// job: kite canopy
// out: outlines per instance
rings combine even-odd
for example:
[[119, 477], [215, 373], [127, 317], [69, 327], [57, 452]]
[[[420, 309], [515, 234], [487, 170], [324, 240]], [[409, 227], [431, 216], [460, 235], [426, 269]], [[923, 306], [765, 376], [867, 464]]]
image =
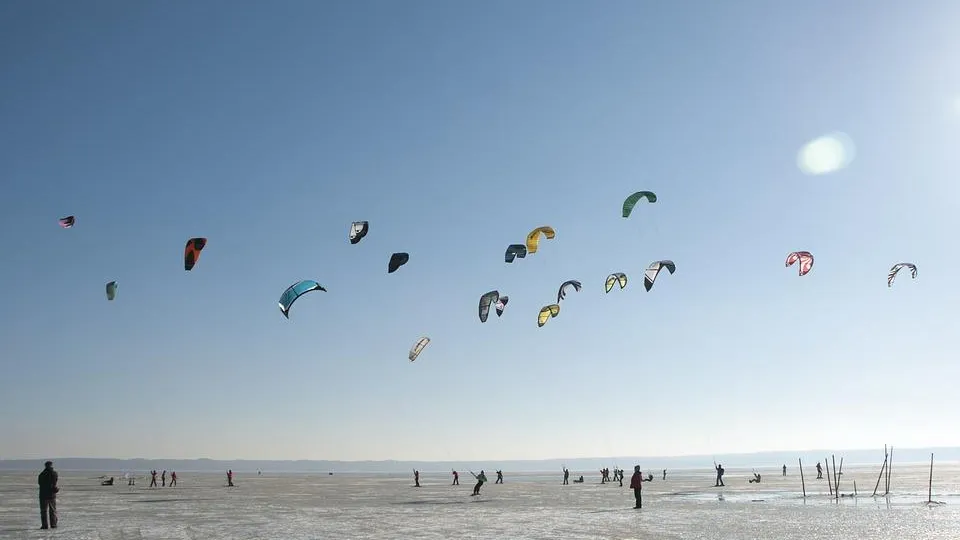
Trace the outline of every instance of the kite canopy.
[[646, 198], [650, 203], [654, 203], [657, 201], [657, 197], [652, 191], [639, 191], [632, 194], [624, 200], [622, 210], [622, 215], [625, 219], [629, 217], [634, 207], [641, 198]]
[[609, 293], [615, 284], [619, 283], [621, 289], [624, 289], [627, 284], [627, 276], [621, 272], [617, 272], [609, 275], [606, 280], [605, 285], [605, 292]]
[[410, 351], [408, 357], [411, 362], [415, 361], [421, 352], [430, 341], [429, 337], [424, 336], [419, 339], [413, 346]]
[[190, 271], [199, 259], [201, 251], [203, 250], [207, 242], [207, 238], [192, 238], [186, 242], [184, 260], [184, 266], [186, 271]]
[[118, 286], [116, 281], [112, 281], [106, 284], [106, 294], [108, 301], [112, 301], [116, 298], [117, 290]]
[[542, 226], [535, 229], [529, 233], [526, 239], [526, 248], [528, 253], [531, 254], [536, 253], [538, 248], [540, 236], [541, 234], [548, 239], [552, 239], [555, 238], [555, 232], [553, 228], [549, 226]]
[[565, 299], [566, 293], [566, 287], [571, 286], [578, 292], [581, 290], [581, 283], [576, 280], [568, 280], [561, 284], [558, 291], [557, 300], [558, 305], [561, 300]]
[[549, 319], [555, 317], [559, 314], [560, 310], [559, 304], [553, 304], [542, 307], [540, 311], [538, 317], [538, 327], [544, 326]]
[[369, 228], [368, 221], [358, 221], [352, 223], [349, 232], [349, 240], [351, 244], [356, 244], [367, 235]]
[[785, 266], [788, 267], [799, 261], [799, 276], [804, 276], [811, 270], [814, 263], [814, 257], [809, 251], [796, 251], [789, 254], [786, 259]]
[[495, 290], [482, 295], [479, 302], [479, 318], [482, 323], [487, 321], [491, 305], [500, 301], [499, 291]]
[[75, 216], [69, 216], [63, 217], [58, 220], [59, 225], [63, 228], [71, 228], [75, 223]]
[[501, 296], [495, 304], [495, 309], [498, 317], [502, 316], [502, 315], [509, 300], [509, 296]]
[[894, 265], [890, 270], [888, 274], [888, 287], [891, 287], [897, 275], [901, 269], [905, 267], [910, 269], [911, 276], [914, 280], [917, 276], [917, 268], [914, 264], [910, 263], [905, 263], [901, 262]]
[[644, 284], [646, 291], [650, 291], [657, 277], [662, 269], [667, 269], [671, 275], [674, 273], [676, 268], [674, 262], [670, 260], [662, 260], [651, 263], [644, 273]]
[[388, 266], [388, 273], [393, 273], [400, 267], [407, 263], [409, 259], [408, 253], [404, 253], [393, 253], [389, 261]]
[[527, 254], [527, 250], [525, 246], [521, 244], [512, 244], [507, 247], [505, 254], [505, 263], [511, 263], [517, 258], [524, 258]]
[[280, 297], [279, 306], [285, 318], [289, 318], [289, 312], [294, 302], [300, 297], [309, 292], [316, 291], [327, 291], [320, 284], [312, 280], [302, 280], [287, 288]]

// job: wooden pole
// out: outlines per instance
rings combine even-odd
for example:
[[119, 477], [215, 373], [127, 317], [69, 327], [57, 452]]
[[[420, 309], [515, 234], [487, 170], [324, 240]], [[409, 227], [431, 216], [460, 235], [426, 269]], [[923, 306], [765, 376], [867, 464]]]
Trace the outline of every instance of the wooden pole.
[[932, 483], [933, 461], [933, 453], [931, 453], [930, 472], [928, 486], [928, 504], [932, 503]]
[[839, 498], [840, 492], [839, 487], [842, 475], [843, 461], [843, 457], [841, 457], [841, 461], [839, 471], [837, 474], [836, 487], [835, 492], [836, 490], [837, 498]]
[[880, 481], [884, 476], [886, 470], [887, 462], [887, 458], [885, 455], [885, 459], [882, 465], [882, 467], [876, 483], [875, 489], [872, 496], [876, 496]]
[[832, 498], [833, 494], [833, 490], [830, 469], [830, 461], [825, 458], [824, 462], [827, 474], [826, 473], [826, 477], [828, 481], [828, 485], [829, 493]]
[[854, 488], [855, 494], [854, 492], [855, 497], [858, 497], [858, 494], [857, 487], [855, 479], [853, 482], [854, 486]]
[[834, 495], [835, 499], [839, 499], [839, 490], [837, 470], [836, 466], [835, 455], [831, 455], [833, 468], [834, 488]]
[[885, 494], [886, 495], [890, 493], [891, 481], [892, 473], [893, 453], [894, 449], [891, 445], [890, 450], [890, 458], [887, 469], [886, 491]]
[[801, 479], [803, 494], [804, 499], [806, 497], [805, 490], [805, 485], [803, 473], [802, 463], [802, 459], [798, 458], [798, 462], [800, 470]]

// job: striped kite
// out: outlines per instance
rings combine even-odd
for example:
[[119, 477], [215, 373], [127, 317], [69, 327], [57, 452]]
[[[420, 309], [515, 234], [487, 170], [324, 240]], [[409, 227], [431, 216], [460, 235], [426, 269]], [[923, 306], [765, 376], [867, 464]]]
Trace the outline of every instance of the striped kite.
[[672, 276], [676, 268], [674, 262], [670, 260], [662, 260], [651, 263], [645, 271], [644, 276], [644, 284], [646, 291], [650, 291], [657, 277], [662, 269], [666, 268]]
[[809, 251], [797, 251], [795, 252], [791, 252], [786, 259], [785, 266], [788, 267], [799, 261], [799, 276], [803, 276], [810, 272], [814, 263], [814, 257]]
[[915, 279], [917, 275], [917, 268], [914, 264], [910, 263], [905, 263], [901, 262], [894, 265], [890, 270], [888, 274], [888, 287], [891, 287], [897, 275], [902, 268], [906, 267], [910, 269], [912, 278]]

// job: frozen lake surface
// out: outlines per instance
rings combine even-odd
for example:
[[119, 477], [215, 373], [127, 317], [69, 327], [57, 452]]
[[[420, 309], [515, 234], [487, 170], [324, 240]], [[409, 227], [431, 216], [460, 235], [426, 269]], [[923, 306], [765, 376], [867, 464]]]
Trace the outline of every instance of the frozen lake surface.
[[747, 484], [751, 471], [727, 469], [725, 488], [714, 488], [711, 471], [675, 471], [644, 485], [644, 509], [634, 510], [631, 490], [614, 484], [600, 485], [598, 472], [571, 472], [571, 479], [583, 473], [586, 483], [563, 486], [559, 475], [505, 473], [505, 485], [493, 485], [494, 472], [478, 497], [470, 497], [473, 481], [468, 472], [461, 476], [462, 486], [452, 486], [450, 473], [421, 473], [422, 488], [413, 488], [412, 475], [275, 475], [237, 472], [234, 488], [227, 488], [224, 475], [178, 472], [179, 487], [151, 489], [142, 474], [132, 488], [115, 471], [117, 486], [99, 487], [98, 473], [60, 471], [61, 492], [58, 498], [61, 527], [55, 531], [39, 531], [36, 473], [0, 473], [0, 538], [17, 540], [50, 538], [83, 540], [144, 539], [234, 540], [257, 539], [512, 539], [697, 539], [848, 540], [960, 539], [960, 465], [946, 464], [934, 467], [934, 498], [947, 504], [927, 507], [927, 466], [894, 466], [892, 497], [870, 498], [880, 467], [844, 469], [841, 493], [852, 493], [855, 479], [860, 496], [836, 501], [828, 497], [827, 482], [806, 476], [807, 498], [803, 499], [796, 466], [783, 479], [779, 471], [762, 470], [763, 484]]

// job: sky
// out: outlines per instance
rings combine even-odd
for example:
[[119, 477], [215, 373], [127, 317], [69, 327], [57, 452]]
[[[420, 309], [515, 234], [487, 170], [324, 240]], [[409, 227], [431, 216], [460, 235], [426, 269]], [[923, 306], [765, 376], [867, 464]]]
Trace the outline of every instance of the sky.
[[[84, 456], [245, 459], [454, 460], [730, 453], [786, 449], [958, 445], [957, 338], [960, 135], [960, 6], [953, 2], [841, 2], [577, 1], [131, 2], [15, 1], [0, 3], [0, 234], [7, 249], [0, 270], [0, 458]], [[796, 154], [806, 142], [838, 130], [856, 144], [856, 157], [844, 170], [817, 176], [801, 173]], [[533, 256], [505, 265], [503, 251], [543, 224], [557, 231]], [[584, 284], [563, 301], [560, 315], [538, 329], [535, 316], [568, 278]], [[286, 320], [276, 304], [284, 288], [304, 278], [326, 287], [299, 299]], [[511, 298], [503, 317], [478, 322], [478, 298], [494, 288]], [[659, 259], [672, 259], [678, 270], [643, 290], [642, 270]], [[209, 240], [195, 269], [183, 271], [183, 244], [196, 235]], [[638, 190], [653, 190], [660, 199], [621, 218], [622, 199]], [[803, 278], [783, 261], [792, 250], [811, 250], [817, 262]], [[899, 261], [916, 263], [920, 272], [886, 287], [887, 270]], [[628, 288], [604, 294], [604, 277], [620, 270], [629, 276]], [[368, 219], [371, 233], [355, 246], [347, 241], [349, 224]], [[404, 251], [411, 261], [392, 275], [385, 270], [391, 253]], [[421, 335], [432, 339], [415, 363], [406, 354]], [[108, 303], [103, 286], [118, 281], [117, 299]], [[74, 228], [59, 228], [58, 217], [76, 215]]]

